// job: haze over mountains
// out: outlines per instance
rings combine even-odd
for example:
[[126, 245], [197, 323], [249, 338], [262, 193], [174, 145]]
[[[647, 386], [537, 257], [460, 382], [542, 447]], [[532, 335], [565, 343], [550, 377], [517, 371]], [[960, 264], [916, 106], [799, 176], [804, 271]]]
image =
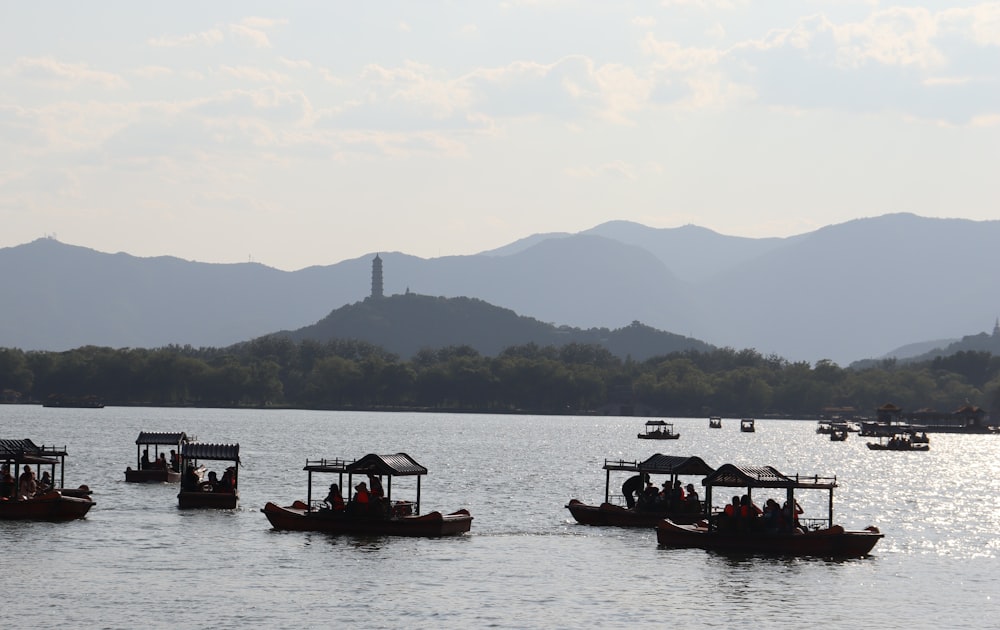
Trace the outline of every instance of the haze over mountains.
[[[905, 213], [847, 222], [789, 238], [755, 239], [725, 236], [697, 226], [657, 229], [627, 222], [609, 222], [580, 233], [534, 235], [498, 249], [474, 255], [422, 259], [402, 253], [383, 252], [385, 295], [412, 293], [433, 296], [476, 298], [543, 322], [582, 328], [621, 328], [635, 322], [718, 346], [748, 348], [794, 360], [830, 359], [840, 364], [881, 356], [905, 345], [940, 339], [944, 343], [991, 329], [1000, 309], [1000, 276], [996, 272], [995, 244], [1000, 242], [1000, 222], [924, 218]], [[59, 351], [90, 344], [117, 347], [156, 347], [171, 344], [221, 347], [278, 331], [292, 331], [315, 324], [340, 307], [363, 300], [371, 292], [371, 255], [287, 273], [255, 263], [214, 264], [103, 253], [46, 238], [0, 250], [0, 268], [9, 282], [0, 319], [0, 346]]]

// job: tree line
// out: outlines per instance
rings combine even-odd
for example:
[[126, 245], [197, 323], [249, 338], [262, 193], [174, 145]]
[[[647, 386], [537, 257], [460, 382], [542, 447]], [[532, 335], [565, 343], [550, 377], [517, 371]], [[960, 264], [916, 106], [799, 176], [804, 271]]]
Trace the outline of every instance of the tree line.
[[621, 413], [626, 410], [664, 416], [816, 416], [827, 408], [851, 408], [870, 416], [875, 408], [889, 401], [909, 411], [926, 408], [949, 412], [968, 402], [986, 409], [1000, 408], [1000, 358], [986, 352], [966, 351], [914, 364], [889, 359], [861, 369], [843, 368], [830, 361], [794, 362], [748, 349], [687, 350], [641, 361], [620, 358], [598, 345], [572, 344], [561, 346], [519, 345], [487, 358], [466, 345], [421, 351], [407, 361], [368, 343], [352, 341], [294, 341], [273, 335], [221, 349], [178, 346], [144, 349], [87, 346], [64, 352], [0, 349], [0, 397], [6, 402], [43, 402], [52, 397], [74, 398], [95, 397], [109, 404], [249, 407], [272, 406], [319, 409], [413, 409], [505, 413]]

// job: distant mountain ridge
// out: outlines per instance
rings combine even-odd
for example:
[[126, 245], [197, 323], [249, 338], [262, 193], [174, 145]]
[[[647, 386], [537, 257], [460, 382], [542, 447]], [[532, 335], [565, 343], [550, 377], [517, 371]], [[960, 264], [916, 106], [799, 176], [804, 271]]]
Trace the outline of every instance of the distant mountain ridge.
[[[1000, 313], [1000, 277], [995, 273], [994, 244], [1000, 241], [1000, 222], [923, 218], [907, 213], [846, 222], [788, 238], [750, 239], [726, 236], [695, 226], [655, 229], [624, 221], [609, 222], [577, 234], [534, 235], [498, 249], [474, 255], [424, 259], [397, 252], [383, 252], [386, 295], [405, 294], [474, 298], [557, 327], [620, 329], [637, 320], [646, 326], [720, 347], [748, 348], [794, 360], [831, 359], [843, 365], [929, 339], [960, 338], [981, 329]], [[312, 326], [340, 307], [369, 296], [373, 254], [287, 273], [255, 263], [207, 264], [169, 257], [139, 258], [122, 253], [106, 254], [44, 238], [24, 245], [0, 249], [0, 268], [9, 280], [8, 297], [0, 314], [0, 346], [59, 351], [90, 344], [117, 347], [155, 347], [171, 344], [221, 347], [267, 334]]]

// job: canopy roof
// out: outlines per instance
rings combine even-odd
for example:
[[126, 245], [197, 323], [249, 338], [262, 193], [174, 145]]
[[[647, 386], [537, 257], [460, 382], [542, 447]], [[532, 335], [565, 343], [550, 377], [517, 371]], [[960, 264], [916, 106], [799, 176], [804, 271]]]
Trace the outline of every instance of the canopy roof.
[[135, 442], [138, 445], [177, 445], [182, 442], [186, 442], [188, 438], [184, 432], [175, 433], [165, 432], [140, 432]]
[[604, 469], [609, 470], [644, 472], [652, 474], [708, 475], [716, 471], [699, 457], [695, 456], [679, 456], [667, 455], [656, 453], [643, 462], [619, 460], [605, 460]]
[[50, 464], [60, 463], [54, 458], [67, 455], [65, 449], [35, 445], [30, 439], [0, 439], [0, 459], [8, 462]]
[[654, 474], [701, 475], [709, 475], [716, 471], [698, 456], [676, 456], [660, 454], [654, 454], [646, 460], [638, 465], [638, 470]]
[[663, 420], [649, 420], [645, 422], [645, 426], [666, 426], [671, 425]]
[[213, 460], [224, 460], [233, 461], [239, 463], [239, 444], [217, 444], [193, 442], [181, 444], [181, 456], [186, 459]]
[[702, 480], [703, 485], [710, 487], [714, 486], [759, 488], [831, 489], [836, 487], [836, 477], [802, 476], [787, 476], [770, 466], [739, 466], [732, 464], [725, 464]]
[[418, 463], [406, 453], [397, 453], [395, 454], [369, 454], [357, 460], [350, 462], [341, 459], [308, 461], [303, 470], [314, 472], [345, 472], [351, 474], [368, 474], [398, 476], [427, 475], [427, 469]]

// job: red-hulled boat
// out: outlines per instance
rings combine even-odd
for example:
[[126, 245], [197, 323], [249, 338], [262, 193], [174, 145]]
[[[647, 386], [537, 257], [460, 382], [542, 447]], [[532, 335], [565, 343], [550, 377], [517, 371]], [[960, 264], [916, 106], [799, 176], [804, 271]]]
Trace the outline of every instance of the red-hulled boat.
[[[840, 557], [858, 557], [867, 555], [883, 536], [873, 525], [858, 531], [845, 530], [842, 526], [833, 523], [833, 491], [837, 486], [836, 477], [800, 476], [786, 476], [772, 467], [749, 467], [726, 464], [703, 480], [707, 505], [711, 505], [714, 487], [745, 488], [745, 504], [750, 507], [745, 514], [727, 515], [721, 511], [713, 513], [709, 519], [691, 524], [678, 523], [666, 518], [657, 527], [657, 540], [660, 546], [675, 548], [693, 547], [725, 552], [758, 553], [801, 556]], [[774, 516], [770, 521], [752, 509], [754, 489], [784, 490], [787, 506], [797, 506], [794, 493], [798, 490], [824, 490], [829, 492], [829, 513], [826, 519], [799, 520], [791, 511], [784, 512], [784, 517]]]
[[[239, 502], [238, 478], [239, 458], [239, 444], [220, 444], [189, 442], [181, 445], [180, 458], [182, 475], [180, 492], [178, 494], [178, 507], [183, 509], [192, 508], [235, 509]], [[213, 474], [209, 472], [209, 481], [202, 481], [200, 460], [232, 462], [226, 469], [221, 479], [213, 479]]]
[[[83, 518], [95, 503], [90, 497], [91, 491], [85, 484], [73, 489], [63, 489], [66, 448], [37, 446], [30, 440], [0, 440], [0, 457], [5, 473], [0, 486], [0, 520], [66, 521]], [[34, 470], [37, 478], [42, 470], [50, 473], [50, 478], [54, 484], [58, 471], [60, 488], [43, 488], [31, 496], [21, 495], [15, 475], [20, 467]]]
[[[460, 534], [470, 531], [473, 518], [467, 510], [463, 509], [447, 514], [436, 511], [420, 514], [420, 479], [428, 471], [404, 452], [390, 455], [369, 454], [352, 462], [340, 459], [307, 461], [304, 469], [308, 474], [307, 501], [296, 501], [286, 508], [269, 501], [261, 510], [276, 530], [313, 531], [343, 534], [433, 537]], [[385, 497], [370, 496], [368, 504], [353, 500], [344, 504], [339, 495], [346, 475], [348, 488], [354, 487], [353, 480], [354, 475], [366, 475], [369, 480], [380, 485], [383, 477], [387, 479]], [[313, 473], [336, 474], [340, 483], [330, 488], [337, 496], [331, 503], [325, 499], [313, 501]], [[416, 497], [414, 501], [398, 501], [392, 499], [392, 478], [401, 476], [416, 476]], [[363, 481], [359, 486], [364, 486], [367, 493], [367, 487]]]
[[588, 525], [604, 525], [653, 528], [666, 517], [684, 523], [695, 522], [704, 518], [703, 504], [697, 500], [685, 500], [676, 505], [655, 500], [643, 501], [641, 495], [634, 507], [626, 507], [612, 502], [613, 497], [616, 501], [624, 500], [623, 495], [611, 496], [611, 471], [634, 473], [638, 475], [667, 475], [667, 487], [672, 488], [682, 475], [703, 477], [715, 471], [699, 457], [655, 454], [644, 461], [606, 460], [603, 467], [606, 471], [605, 500], [599, 505], [588, 505], [574, 498], [566, 505], [577, 522]]
[[[137, 465], [135, 469], [127, 467], [125, 473], [125, 482], [154, 483], [178, 483], [182, 478], [179, 460], [179, 455], [182, 445], [194, 440], [182, 432], [140, 432], [135, 442], [137, 446]], [[159, 453], [161, 447], [174, 447], [170, 450], [171, 458], [165, 458], [166, 465], [160, 464]], [[152, 460], [150, 460], [148, 451], [151, 446], [154, 450]]]

